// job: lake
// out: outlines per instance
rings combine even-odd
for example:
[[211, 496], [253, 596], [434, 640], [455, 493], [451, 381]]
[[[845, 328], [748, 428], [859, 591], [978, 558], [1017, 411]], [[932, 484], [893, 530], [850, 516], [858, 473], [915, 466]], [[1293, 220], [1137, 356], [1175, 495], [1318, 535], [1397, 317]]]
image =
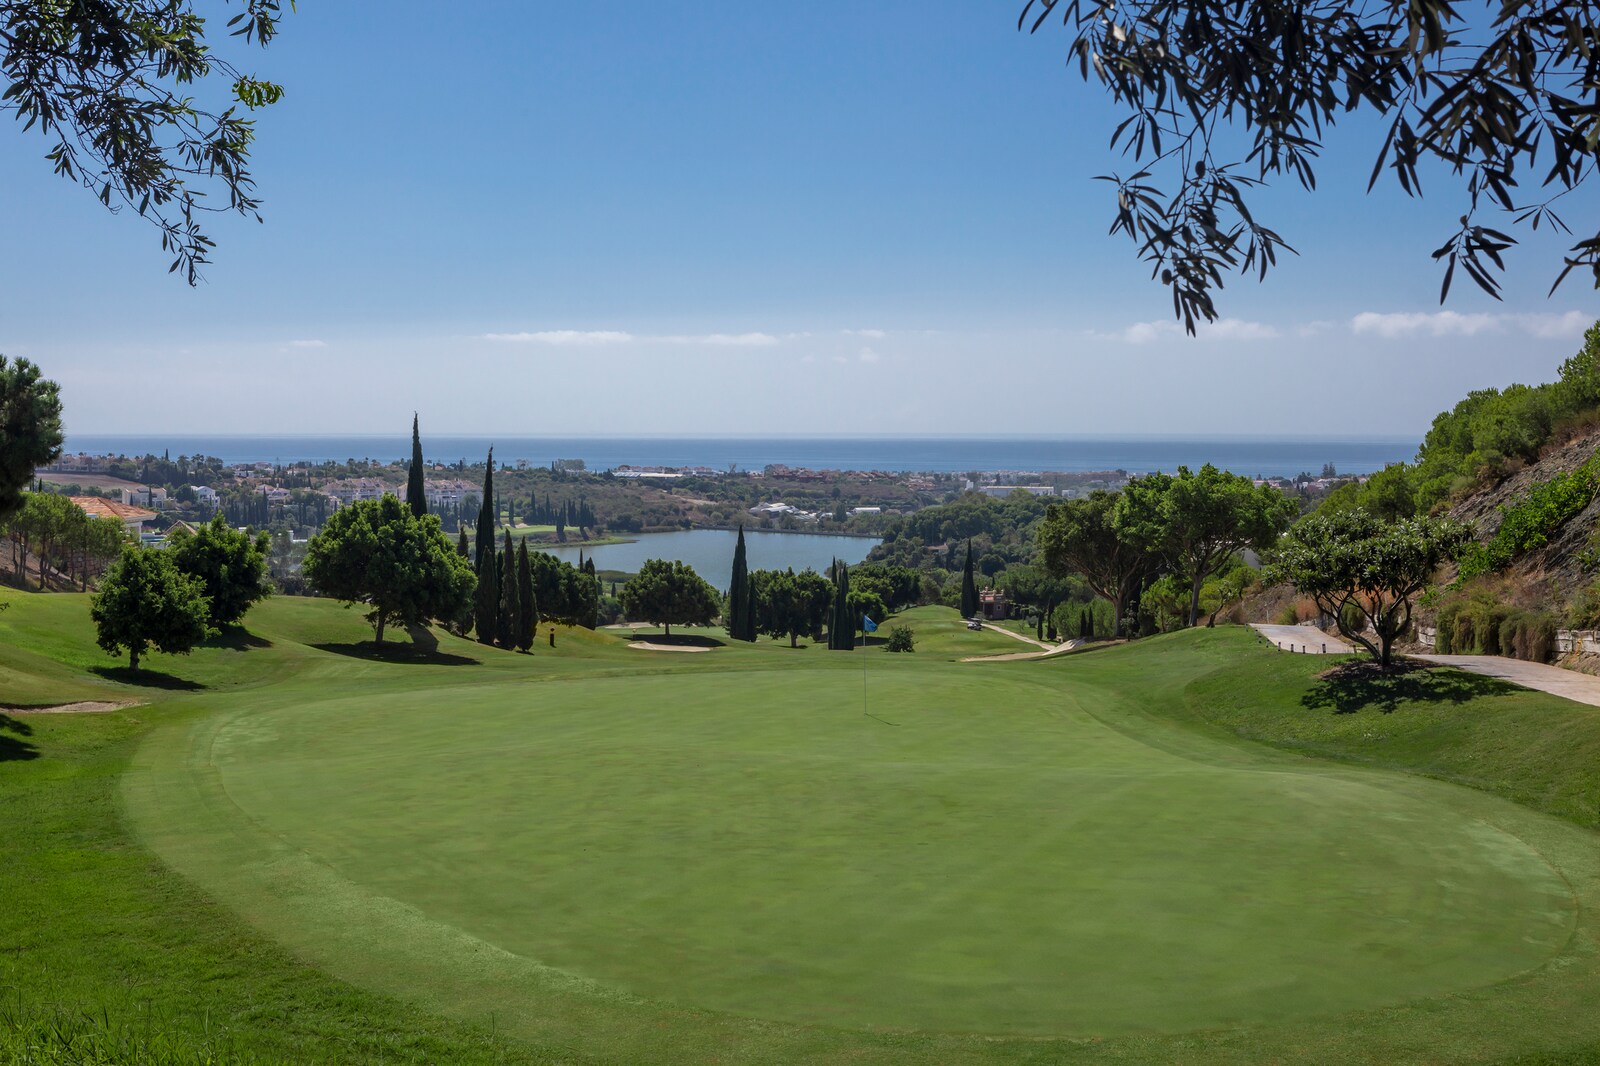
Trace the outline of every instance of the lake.
[[[667, 533], [641, 534], [634, 542], [581, 548], [572, 545], [541, 548], [566, 562], [577, 563], [580, 551], [595, 562], [596, 568], [636, 573], [647, 559], [682, 560], [717, 589], [724, 589], [729, 581], [738, 533], [724, 530], [688, 530]], [[835, 557], [852, 566], [863, 561], [878, 540], [874, 538], [797, 533], [746, 531], [747, 558], [749, 569], [812, 569], [823, 573]]]

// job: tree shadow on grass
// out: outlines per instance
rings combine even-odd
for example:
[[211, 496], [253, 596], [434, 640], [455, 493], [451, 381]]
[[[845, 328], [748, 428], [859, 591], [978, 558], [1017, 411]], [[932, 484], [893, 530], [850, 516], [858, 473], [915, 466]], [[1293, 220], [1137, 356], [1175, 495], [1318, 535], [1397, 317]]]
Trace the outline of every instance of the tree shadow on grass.
[[478, 660], [464, 656], [438, 651], [436, 639], [432, 646], [386, 641], [381, 644], [370, 641], [347, 643], [324, 643], [312, 645], [316, 649], [334, 654], [378, 662], [409, 665], [472, 666], [481, 665]]
[[724, 641], [712, 637], [695, 634], [674, 634], [670, 635], [650, 634], [635, 630], [630, 636], [630, 641], [640, 641], [658, 645], [693, 647], [718, 648], [726, 646]]
[[0, 713], [0, 762], [33, 760], [39, 758], [39, 749], [25, 738], [31, 736], [33, 732], [32, 727], [22, 720]]
[[253, 648], [272, 648], [272, 642], [266, 638], [251, 633], [241, 625], [224, 626], [202, 645], [208, 648], [222, 648], [231, 650], [242, 651]]
[[180, 691], [196, 691], [205, 689], [209, 686], [202, 683], [142, 667], [137, 672], [125, 666], [93, 666], [90, 671], [103, 678], [119, 683], [140, 687], [157, 688]]
[[1320, 674], [1318, 684], [1301, 698], [1303, 705], [1312, 710], [1326, 710], [1336, 714], [1348, 714], [1371, 708], [1390, 714], [1407, 702], [1463, 704], [1475, 699], [1516, 691], [1514, 687], [1496, 679], [1452, 669], [1439, 669], [1423, 663], [1402, 660], [1393, 664], [1387, 672], [1371, 661], [1348, 662]]

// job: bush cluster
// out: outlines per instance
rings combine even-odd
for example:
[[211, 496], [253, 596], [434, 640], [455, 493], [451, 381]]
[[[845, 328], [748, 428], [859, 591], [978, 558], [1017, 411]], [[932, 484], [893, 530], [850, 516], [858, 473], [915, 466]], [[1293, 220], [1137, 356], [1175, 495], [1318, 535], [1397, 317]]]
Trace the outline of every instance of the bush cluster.
[[1547, 613], [1521, 610], [1481, 597], [1450, 600], [1439, 609], [1435, 651], [1441, 654], [1495, 655], [1535, 662], [1548, 662], [1556, 649], [1557, 620]]

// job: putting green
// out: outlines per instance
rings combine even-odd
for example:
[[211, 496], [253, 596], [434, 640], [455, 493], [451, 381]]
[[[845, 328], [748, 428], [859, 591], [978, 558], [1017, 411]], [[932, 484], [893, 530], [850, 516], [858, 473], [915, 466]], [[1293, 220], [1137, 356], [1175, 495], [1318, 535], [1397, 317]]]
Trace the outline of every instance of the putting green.
[[1489, 985], [1540, 966], [1563, 948], [1577, 920], [1571, 890], [1516, 827], [1543, 820], [1483, 795], [1413, 777], [1332, 767], [1151, 718], [1088, 666], [897, 664], [873, 674], [863, 715], [861, 674], [828, 663], [770, 670], [743, 659], [728, 667], [395, 691], [325, 700], [240, 701], [191, 727], [156, 733], [130, 779], [129, 808], [147, 841], [178, 867], [332, 972], [440, 1002], [459, 1002], [440, 987], [478, 988], [489, 1006], [519, 999], [546, 1031], [559, 999], [837, 1027], [1029, 1036], [1109, 1036], [1271, 1023], [1387, 1006]]

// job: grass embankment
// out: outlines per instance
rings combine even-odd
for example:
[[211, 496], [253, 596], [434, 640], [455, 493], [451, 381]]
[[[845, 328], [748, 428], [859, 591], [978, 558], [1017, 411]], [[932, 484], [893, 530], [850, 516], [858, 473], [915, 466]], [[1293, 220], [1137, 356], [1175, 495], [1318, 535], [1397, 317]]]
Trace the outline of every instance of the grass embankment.
[[[0, 617], [0, 668], [25, 674], [40, 656], [61, 667], [48, 683], [74, 699], [139, 694], [151, 705], [110, 716], [17, 716], [34, 755], [0, 763], [0, 807], [15, 812], [0, 857], [19, 888], [0, 910], [0, 983], [30, 1032], [59, 1012], [108, 1018], [115, 1037], [176, 1045], [158, 1061], [644, 1061], [985, 1062], [1493, 1061], [1519, 1054], [1589, 1054], [1600, 1037], [1594, 834], [1452, 785], [1272, 750], [1245, 735], [1296, 748], [1296, 721], [1318, 753], [1433, 771], [1468, 751], [1442, 737], [1504, 714], [1505, 732], [1478, 754], [1482, 781], [1522, 780], [1538, 760], [1515, 749], [1523, 714], [1593, 740], [1588, 709], [1540, 695], [1483, 690], [1467, 705], [1420, 696], [1349, 714], [1304, 698], [1328, 661], [1266, 653], [1239, 630], [1188, 634], [1046, 663], [952, 664], [931, 653], [940, 639], [1022, 642], [963, 630], [951, 611], [920, 616], [918, 655], [872, 653], [863, 705], [861, 659], [763, 641], [696, 656], [645, 655], [614, 634], [565, 633], [527, 658], [447, 637], [374, 655], [357, 615], [317, 601], [273, 600], [252, 614], [252, 636], [161, 664], [160, 687], [130, 688], [89, 642], [81, 597], [30, 597]], [[1562, 790], [1517, 785], [1533, 803], [1560, 812]], [[0, 1024], [0, 1062], [31, 1040]]]

